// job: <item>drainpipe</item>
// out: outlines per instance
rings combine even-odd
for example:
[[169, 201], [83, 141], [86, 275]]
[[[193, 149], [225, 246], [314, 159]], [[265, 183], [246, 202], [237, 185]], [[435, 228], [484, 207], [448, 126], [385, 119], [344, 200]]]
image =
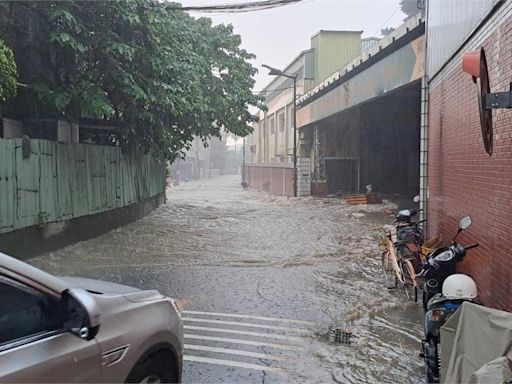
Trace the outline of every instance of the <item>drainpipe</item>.
[[422, 77], [421, 94], [421, 112], [420, 135], [420, 208], [424, 210], [420, 214], [420, 220], [426, 219], [427, 209], [428, 187], [428, 121], [429, 99], [429, 93], [428, 80], [427, 76]]
[[[424, 210], [420, 214], [420, 220], [423, 220], [427, 218], [427, 200], [429, 196], [428, 189], [428, 136], [429, 114], [429, 90], [428, 67], [428, 56], [427, 52], [428, 46], [428, 6], [429, 1], [425, 0], [424, 4], [425, 34], [424, 55], [425, 53], [424, 75], [422, 79], [421, 90], [421, 111], [420, 134], [420, 208]], [[428, 221], [424, 224], [425, 232], [427, 234]]]

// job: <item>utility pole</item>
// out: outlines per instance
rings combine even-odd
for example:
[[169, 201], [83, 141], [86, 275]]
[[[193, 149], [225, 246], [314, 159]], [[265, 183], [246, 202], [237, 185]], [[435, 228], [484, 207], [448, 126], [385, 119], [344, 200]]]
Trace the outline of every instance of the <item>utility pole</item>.
[[297, 83], [296, 85], [297, 78], [296, 74], [293, 78], [293, 122], [293, 163], [294, 183], [293, 188], [294, 186], [294, 197], [297, 197], [298, 181], [297, 156], [297, 139], [296, 134], [297, 136], [296, 117], [296, 93]]

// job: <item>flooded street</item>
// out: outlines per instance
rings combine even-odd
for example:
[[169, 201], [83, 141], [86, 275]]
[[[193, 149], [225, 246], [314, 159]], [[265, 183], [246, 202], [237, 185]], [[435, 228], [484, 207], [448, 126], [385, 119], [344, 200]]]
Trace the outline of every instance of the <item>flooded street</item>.
[[[421, 335], [422, 313], [419, 304], [407, 303], [402, 292], [388, 291], [381, 275], [377, 232], [371, 229], [390, 220], [389, 211], [394, 205], [348, 206], [340, 199], [299, 198], [291, 200], [241, 189], [238, 175], [185, 183], [169, 192], [167, 204], [138, 221], [94, 239], [78, 243], [29, 261], [35, 265], [54, 274], [81, 276], [112, 281], [148, 289], [157, 289], [184, 302], [185, 345], [184, 383], [328, 383], [403, 383], [422, 382], [423, 368], [418, 354]], [[330, 344], [327, 331], [334, 324], [350, 327], [355, 335], [350, 346]]]

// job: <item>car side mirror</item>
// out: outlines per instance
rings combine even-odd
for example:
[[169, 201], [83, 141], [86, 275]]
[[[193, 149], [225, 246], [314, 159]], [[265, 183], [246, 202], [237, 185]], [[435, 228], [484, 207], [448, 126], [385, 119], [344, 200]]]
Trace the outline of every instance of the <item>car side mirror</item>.
[[85, 340], [90, 340], [94, 338], [99, 330], [100, 322], [100, 308], [92, 295], [88, 292], [82, 289], [76, 288], [65, 291], [62, 297], [65, 314], [65, 329], [77, 336]]

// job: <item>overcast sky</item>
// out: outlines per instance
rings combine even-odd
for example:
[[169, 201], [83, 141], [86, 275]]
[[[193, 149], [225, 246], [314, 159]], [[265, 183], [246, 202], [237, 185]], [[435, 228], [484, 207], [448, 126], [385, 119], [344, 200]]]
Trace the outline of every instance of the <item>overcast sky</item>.
[[[303, 50], [310, 48], [310, 37], [321, 29], [330, 30], [364, 30], [363, 37], [380, 36], [380, 29], [386, 26], [397, 26], [401, 24], [405, 16], [399, 9], [399, 0], [304, 0], [303, 2], [274, 9], [237, 14], [213, 14], [191, 13], [195, 16], [204, 16], [211, 17], [215, 23], [233, 24], [235, 32], [241, 35], [243, 48], [258, 56], [253, 64], [259, 69], [254, 90], [260, 90], [273, 79], [266, 75], [266, 70], [261, 68], [261, 64], [266, 64], [279, 68], [283, 68]], [[195, 6], [232, 3], [243, 3], [251, 0], [180, 0], [184, 6]]]

